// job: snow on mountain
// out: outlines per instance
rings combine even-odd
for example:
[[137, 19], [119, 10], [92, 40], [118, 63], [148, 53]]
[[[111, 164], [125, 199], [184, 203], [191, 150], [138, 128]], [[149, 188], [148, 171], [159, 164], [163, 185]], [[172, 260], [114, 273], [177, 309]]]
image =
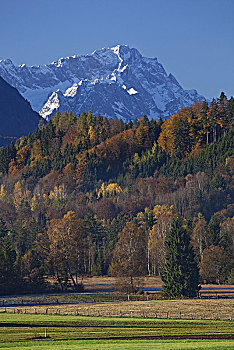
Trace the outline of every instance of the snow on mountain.
[[17, 88], [22, 95], [30, 102], [32, 106], [40, 115], [48, 120], [57, 111], [67, 111], [72, 110], [76, 115], [92, 110], [94, 114], [99, 114], [110, 117], [120, 117], [127, 120], [146, 115], [151, 118], [165, 117], [176, 112], [183, 106], [189, 106], [195, 101], [205, 99], [194, 90], [184, 90], [172, 74], [167, 75], [166, 71], [156, 58], [147, 58], [142, 56], [137, 49], [122, 45], [117, 45], [116, 47], [97, 50], [89, 55], [72, 56], [60, 59], [47, 65], [29, 67], [25, 65], [15, 66], [10, 59], [0, 60], [0, 74], [8, 83]]

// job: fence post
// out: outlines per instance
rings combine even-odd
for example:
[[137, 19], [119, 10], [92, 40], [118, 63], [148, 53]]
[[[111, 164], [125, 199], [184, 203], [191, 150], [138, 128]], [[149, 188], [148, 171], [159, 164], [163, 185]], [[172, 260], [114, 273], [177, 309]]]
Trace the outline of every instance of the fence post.
[[155, 318], [157, 318], [157, 313], [155, 311]]

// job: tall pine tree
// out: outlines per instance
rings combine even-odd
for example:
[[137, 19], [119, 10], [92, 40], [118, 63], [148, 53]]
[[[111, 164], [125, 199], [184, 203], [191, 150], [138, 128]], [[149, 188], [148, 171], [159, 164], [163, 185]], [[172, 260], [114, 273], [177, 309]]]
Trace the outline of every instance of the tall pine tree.
[[193, 249], [190, 243], [190, 238], [186, 230], [183, 226], [182, 218], [176, 218], [172, 220], [171, 228], [168, 232], [167, 236], [166, 247], [167, 251], [166, 256], [165, 270], [162, 276], [164, 293], [169, 297], [179, 297], [183, 296], [188, 297], [192, 297], [196, 296], [198, 291], [199, 275], [197, 264], [195, 261]]

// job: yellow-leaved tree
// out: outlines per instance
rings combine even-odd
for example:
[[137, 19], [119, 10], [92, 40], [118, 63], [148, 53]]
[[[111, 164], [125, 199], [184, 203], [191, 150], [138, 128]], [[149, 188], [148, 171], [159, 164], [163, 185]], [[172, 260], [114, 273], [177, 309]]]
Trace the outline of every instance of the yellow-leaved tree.
[[116, 244], [115, 248], [112, 262], [109, 269], [112, 276], [116, 276], [116, 283], [115, 288], [123, 290], [127, 292], [135, 292], [138, 287], [141, 280], [140, 277], [145, 276], [147, 269], [146, 244], [146, 237], [144, 232], [142, 229], [132, 222], [128, 222], [125, 226], [123, 230], [118, 234], [118, 241]]
[[160, 275], [163, 270], [165, 262], [165, 255], [166, 251], [165, 247], [165, 243], [167, 232], [170, 228], [171, 222], [175, 215], [175, 211], [173, 206], [165, 205], [156, 205], [153, 210], [154, 218], [155, 223], [150, 231], [149, 236], [149, 242], [150, 258], [152, 271], [154, 275]]
[[3, 183], [0, 187], [0, 200], [4, 199], [6, 196], [7, 195], [5, 191], [5, 189]]
[[62, 219], [53, 219], [47, 222], [47, 235], [46, 239], [48, 248], [48, 258], [52, 264], [54, 273], [62, 289], [67, 289], [69, 280], [72, 282], [73, 287], [77, 290], [79, 290], [81, 286], [78, 279], [79, 273], [82, 271], [81, 266], [83, 265], [86, 243], [86, 229], [85, 222], [77, 217], [74, 211], [68, 211]]
[[105, 197], [114, 197], [118, 195], [122, 192], [122, 188], [116, 183], [111, 183], [106, 186], [105, 187], [105, 183], [102, 183], [101, 188], [98, 190], [97, 195], [98, 198]]

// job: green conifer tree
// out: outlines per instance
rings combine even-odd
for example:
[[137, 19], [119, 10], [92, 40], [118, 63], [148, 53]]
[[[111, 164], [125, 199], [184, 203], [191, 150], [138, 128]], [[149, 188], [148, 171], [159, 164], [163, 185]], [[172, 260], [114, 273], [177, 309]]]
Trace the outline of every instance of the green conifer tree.
[[197, 264], [195, 261], [193, 249], [190, 243], [190, 238], [186, 230], [183, 226], [182, 218], [175, 218], [172, 222], [170, 230], [167, 235], [166, 248], [167, 248], [165, 268], [164, 272], [162, 276], [163, 283], [163, 289], [166, 296], [171, 297], [182, 297], [180, 296], [192, 297], [196, 296], [198, 291], [199, 275]]

